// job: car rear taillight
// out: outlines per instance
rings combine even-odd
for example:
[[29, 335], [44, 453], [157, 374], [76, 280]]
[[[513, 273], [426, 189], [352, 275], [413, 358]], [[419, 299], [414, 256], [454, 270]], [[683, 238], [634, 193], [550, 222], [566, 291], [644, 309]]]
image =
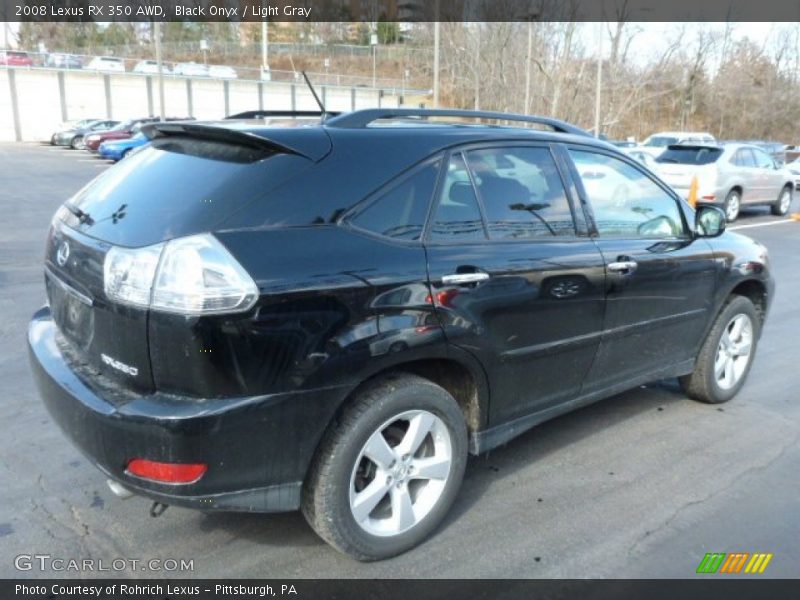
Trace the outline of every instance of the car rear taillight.
[[179, 463], [166, 463], [150, 461], [145, 459], [133, 459], [128, 464], [126, 472], [131, 475], [145, 479], [158, 482], [176, 484], [187, 484], [196, 482], [204, 475], [207, 470], [207, 465], [202, 463], [191, 464]]
[[104, 265], [104, 290], [109, 299], [135, 306], [183, 314], [200, 315], [247, 311], [253, 306], [258, 296], [258, 289], [254, 281], [220, 242], [211, 234], [200, 234], [138, 249], [114, 247], [106, 254]]

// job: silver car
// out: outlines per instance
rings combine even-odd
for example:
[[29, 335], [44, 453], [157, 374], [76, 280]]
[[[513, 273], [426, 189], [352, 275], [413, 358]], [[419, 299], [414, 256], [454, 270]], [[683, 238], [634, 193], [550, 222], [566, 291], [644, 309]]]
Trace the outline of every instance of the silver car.
[[743, 205], [769, 205], [774, 215], [786, 215], [791, 204], [795, 178], [790, 172], [776, 164], [766, 152], [753, 145], [733, 143], [724, 144], [708, 143], [684, 143], [670, 146], [656, 158], [659, 176], [679, 193], [688, 198], [693, 178], [697, 180], [697, 204], [717, 204], [723, 208], [729, 222], [736, 220]]

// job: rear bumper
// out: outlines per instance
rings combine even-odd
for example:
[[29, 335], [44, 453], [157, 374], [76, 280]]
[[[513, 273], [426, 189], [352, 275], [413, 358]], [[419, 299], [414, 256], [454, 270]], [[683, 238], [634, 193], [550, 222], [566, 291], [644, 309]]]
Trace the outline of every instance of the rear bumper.
[[[81, 377], [71, 368], [59, 347], [57, 329], [46, 306], [35, 314], [28, 328], [29, 355], [35, 382], [49, 412], [65, 434], [101, 471], [133, 492], [168, 504], [207, 510], [274, 512], [293, 510], [299, 507], [302, 482], [321, 436], [347, 390], [339, 387], [309, 391], [248, 397], [201, 399], [158, 393], [132, 397], [122, 402], [105, 398], [95, 385]], [[126, 466], [133, 457], [162, 462], [208, 464], [208, 471], [199, 481], [188, 484], [164, 484], [141, 479], [127, 473]]]

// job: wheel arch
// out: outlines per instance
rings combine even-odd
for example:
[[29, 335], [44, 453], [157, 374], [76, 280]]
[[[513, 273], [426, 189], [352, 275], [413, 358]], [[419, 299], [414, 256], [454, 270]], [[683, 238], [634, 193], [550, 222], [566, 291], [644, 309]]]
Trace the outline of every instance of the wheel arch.
[[728, 194], [735, 191], [739, 194], [741, 199], [743, 197], [744, 189], [742, 184], [740, 183], [736, 183], [730, 187]]
[[760, 324], [763, 326], [768, 305], [768, 293], [767, 286], [761, 281], [757, 279], [751, 278], [739, 282], [734, 285], [725, 296], [726, 300], [732, 296], [743, 296], [749, 298], [754, 305], [759, 316]]
[[358, 379], [357, 383], [340, 404], [331, 424], [336, 424], [339, 415], [364, 388], [373, 384], [378, 380], [399, 373], [410, 373], [431, 381], [444, 389], [453, 396], [461, 409], [470, 435], [487, 427], [490, 395], [488, 379], [485, 371], [479, 361], [466, 351], [448, 345], [444, 352], [436, 351], [424, 356], [414, 354], [388, 364], [383, 364], [363, 373]]

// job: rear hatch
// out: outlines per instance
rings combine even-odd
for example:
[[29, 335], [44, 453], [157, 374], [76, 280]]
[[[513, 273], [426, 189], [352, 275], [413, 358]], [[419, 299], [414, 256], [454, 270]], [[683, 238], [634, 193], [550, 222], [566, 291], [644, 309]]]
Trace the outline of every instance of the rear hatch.
[[658, 164], [658, 172], [662, 179], [671, 186], [678, 189], [688, 189], [694, 177], [706, 181], [716, 176], [716, 162], [722, 154], [722, 149], [716, 145], [692, 144], [670, 145], [656, 160]]
[[192, 124], [190, 132], [180, 125], [160, 124], [148, 130], [153, 144], [111, 168], [76, 194], [57, 212], [48, 236], [45, 261], [46, 288], [51, 311], [60, 332], [59, 343], [75, 370], [89, 369], [94, 381], [106, 382], [127, 391], [148, 392], [154, 388], [148, 348], [148, 310], [108, 300], [104, 291], [104, 261], [112, 246], [138, 248], [189, 235], [214, 231], [216, 224], [253, 202], [257, 202], [277, 186], [307, 169], [330, 149], [329, 138], [320, 127], [303, 139], [303, 153], [287, 145], [248, 133]]

